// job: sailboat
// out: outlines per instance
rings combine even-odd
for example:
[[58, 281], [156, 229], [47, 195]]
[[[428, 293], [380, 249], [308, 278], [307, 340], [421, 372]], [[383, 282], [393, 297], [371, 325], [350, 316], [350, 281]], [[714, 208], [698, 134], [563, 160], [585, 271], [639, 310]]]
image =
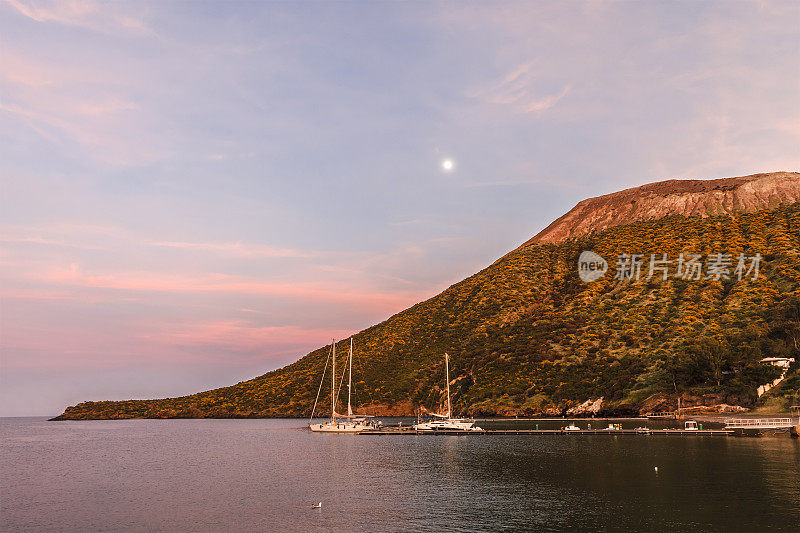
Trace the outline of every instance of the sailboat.
[[430, 421], [418, 423], [413, 426], [416, 431], [438, 431], [442, 430], [451, 431], [482, 431], [482, 428], [475, 426], [474, 420], [458, 418], [452, 418], [452, 412], [450, 396], [449, 363], [449, 355], [445, 352], [446, 374], [447, 410], [447, 415], [437, 414], [432, 415], [438, 419]]
[[[316, 402], [309, 421], [309, 427], [312, 432], [357, 433], [365, 430], [374, 428], [375, 426], [370, 417], [363, 415], [354, 415], [351, 402], [352, 392], [353, 337], [350, 338], [349, 362], [348, 393], [347, 415], [343, 415], [336, 412], [337, 395], [336, 384], [336, 344], [335, 339], [332, 343], [332, 363], [331, 386], [331, 416], [330, 420], [320, 423], [311, 423], [316, 405]], [[320, 391], [324, 381], [325, 375], [324, 370], [320, 386]]]

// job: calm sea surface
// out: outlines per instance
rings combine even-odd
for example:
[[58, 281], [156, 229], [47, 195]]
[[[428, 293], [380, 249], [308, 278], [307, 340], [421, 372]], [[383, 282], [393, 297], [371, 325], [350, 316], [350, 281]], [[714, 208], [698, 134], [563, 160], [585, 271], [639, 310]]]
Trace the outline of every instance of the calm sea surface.
[[[304, 420], [156, 420], [72, 422], [50, 422], [37, 418], [0, 419], [2, 446], [0, 453], [0, 531], [415, 531], [614, 530], [729, 531], [800, 530], [800, 441], [786, 437], [764, 438], [605, 436], [372, 436], [311, 434]], [[323, 501], [323, 509], [312, 509], [312, 503]]]

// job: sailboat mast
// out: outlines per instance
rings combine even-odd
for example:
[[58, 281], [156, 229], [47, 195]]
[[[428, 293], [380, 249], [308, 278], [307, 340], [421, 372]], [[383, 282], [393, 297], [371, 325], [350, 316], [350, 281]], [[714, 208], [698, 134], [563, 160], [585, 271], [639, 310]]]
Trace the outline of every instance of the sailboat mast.
[[331, 400], [332, 404], [331, 419], [334, 420], [335, 418], [335, 371], [336, 351], [336, 347], [335, 338], [332, 341], [332, 348], [333, 352], [332, 361], [332, 385]]
[[352, 375], [353, 348], [353, 340], [351, 336], [350, 342], [349, 363], [348, 393], [348, 416], [352, 416], [351, 397]]
[[451, 407], [450, 397], [449, 376], [449, 356], [446, 351], [445, 355], [446, 363], [446, 377], [447, 399], [447, 417], [448, 419], [452, 418]]

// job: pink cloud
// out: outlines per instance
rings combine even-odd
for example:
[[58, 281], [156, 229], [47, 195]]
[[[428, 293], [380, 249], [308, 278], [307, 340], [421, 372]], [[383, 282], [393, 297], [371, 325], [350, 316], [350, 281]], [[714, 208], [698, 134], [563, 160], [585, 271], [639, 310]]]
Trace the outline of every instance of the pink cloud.
[[153, 246], [174, 248], [188, 250], [193, 250], [216, 253], [227, 255], [246, 257], [282, 257], [309, 258], [318, 255], [317, 253], [304, 251], [296, 249], [283, 248], [266, 245], [250, 244], [238, 242], [194, 242], [162, 241], [149, 243]]
[[10, 5], [16, 9], [21, 15], [41, 23], [54, 23], [107, 32], [123, 29], [145, 32], [147, 28], [140, 17], [118, 11], [119, 6], [128, 7], [121, 3], [103, 3], [86, 0], [64, 0], [57, 2], [44, 2], [13, 0], [4, 0]]
[[[229, 257], [258, 258], [311, 258], [323, 256], [323, 252], [273, 246], [268, 244], [247, 243], [239, 241], [231, 242], [154, 241], [140, 237], [127, 230], [120, 228], [79, 224], [60, 223], [51, 225], [28, 226], [18, 225], [0, 225], [0, 242], [11, 243], [28, 243], [99, 250], [109, 250], [107, 245], [100, 246], [94, 243], [99, 240], [125, 241], [125, 243], [158, 248], [172, 248], [177, 250], [207, 252]], [[98, 104], [91, 111], [88, 107], [86, 113], [101, 112], [107, 109], [107, 106]], [[121, 105], [121, 109], [126, 107]]]
[[[363, 285], [356, 283], [309, 282], [305, 281], [286, 283], [265, 282], [246, 277], [215, 273], [196, 275], [188, 275], [141, 271], [94, 275], [84, 273], [76, 262], [67, 267], [28, 276], [27, 281], [51, 286], [109, 289], [138, 292], [163, 292], [170, 293], [209, 294], [224, 293], [305, 299], [323, 302], [344, 303], [395, 312], [432, 295], [429, 291], [401, 291], [387, 292], [364, 290]], [[17, 296], [24, 295], [29, 291], [18, 291]]]
[[69, 324], [59, 324], [47, 319], [22, 321], [12, 318], [4, 327], [1, 345], [5, 354], [3, 366], [18, 368], [87, 365], [94, 367], [114, 366], [120, 356], [134, 356], [140, 360], [161, 356], [165, 353], [143, 337], [132, 332], [136, 326], [118, 324], [114, 327], [98, 327], [97, 323], [82, 327]]
[[149, 334], [145, 337], [159, 344], [198, 347], [206, 346], [219, 347], [227, 351], [248, 352], [269, 350], [273, 352], [277, 346], [289, 346], [307, 345], [319, 346], [329, 343], [332, 338], [343, 339], [355, 332], [349, 329], [307, 328], [293, 325], [287, 326], [255, 326], [237, 318], [218, 321], [195, 324], [169, 329], [163, 332]]
[[0, 236], [0, 242], [12, 244], [37, 244], [51, 246], [78, 248], [89, 250], [104, 250], [108, 249], [98, 246], [71, 242], [63, 240], [51, 239], [35, 236], [27, 237], [18, 237], [10, 236], [8, 237]]
[[3, 61], [5, 66], [0, 73], [0, 78], [10, 83], [22, 85], [31, 88], [35, 88], [49, 86], [55, 84], [55, 78], [52, 71], [34, 62], [27, 60], [8, 51], [4, 51]]
[[255, 364], [265, 370], [272, 366], [269, 360], [282, 359], [287, 355], [292, 359], [298, 359], [314, 348], [328, 344], [332, 338], [343, 339], [354, 333], [352, 329], [322, 328], [309, 328], [296, 325], [276, 326], [259, 326], [240, 319], [229, 319], [194, 322], [151, 321], [139, 319], [132, 322], [114, 321], [104, 324], [60, 324], [43, 317], [36, 321], [12, 319], [11, 323], [6, 325], [2, 338], [3, 364], [4, 368], [32, 368], [77, 367], [106, 368], [129, 365], [133, 362], [150, 365], [167, 360], [174, 363], [218, 362], [221, 356], [227, 357], [229, 364]]
[[538, 80], [533, 69], [535, 61], [526, 61], [517, 67], [499, 81], [485, 88], [473, 90], [467, 93], [468, 97], [478, 99], [490, 104], [505, 105], [510, 106], [524, 113], [539, 112], [547, 110], [551, 108], [568, 94], [570, 86], [566, 85], [557, 93], [543, 96], [537, 93], [535, 89]]
[[551, 108], [568, 94], [570, 87], [568, 84], [567, 86], [563, 87], [559, 93], [536, 99], [531, 99], [526, 103], [524, 104], [523, 108], [525, 112], [532, 112], [543, 111]]
[[[372, 254], [360, 252], [318, 252], [239, 242], [151, 241], [119, 228], [65, 224], [34, 226], [0, 225], [0, 241], [7, 244], [4, 260], [0, 261], [0, 274], [4, 279], [0, 293], [3, 298], [37, 300], [72, 300], [78, 302], [99, 302], [151, 298], [146, 292], [188, 296], [205, 295], [209, 299], [238, 298], [237, 306], [253, 307], [242, 299], [251, 297], [279, 298], [308, 306], [318, 304], [347, 305], [351, 311], [376, 316], [394, 313], [431, 296], [443, 288], [444, 284], [424, 285], [388, 273], [426, 254], [427, 245], [404, 245], [392, 252]], [[261, 266], [265, 275], [257, 277], [232, 273], [205, 271], [207, 258], [198, 258], [194, 252], [207, 253], [224, 258], [244, 259]], [[130, 263], [131, 259], [150, 266], [148, 270], [118, 271], [114, 264]], [[264, 260], [278, 257], [302, 260], [296, 263], [272, 262], [265, 264]], [[158, 248], [170, 248], [181, 254], [166, 257], [158, 252]], [[218, 267], [216, 258], [210, 258], [209, 269]], [[91, 255], [84, 254], [83, 250], [104, 252]], [[120, 256], [121, 246], [129, 248]], [[438, 246], [443, 239], [433, 239]]]

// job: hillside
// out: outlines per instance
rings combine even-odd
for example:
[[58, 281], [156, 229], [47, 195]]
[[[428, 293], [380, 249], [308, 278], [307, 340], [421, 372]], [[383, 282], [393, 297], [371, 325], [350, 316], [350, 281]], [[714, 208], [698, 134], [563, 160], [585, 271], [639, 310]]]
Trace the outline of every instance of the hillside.
[[726, 214], [730, 215], [774, 208], [778, 205], [800, 201], [800, 174], [795, 172], [776, 172], [711, 180], [668, 180], [649, 184], [581, 201], [572, 209], [524, 244], [560, 242], [568, 238], [583, 236], [612, 227], [674, 215], [709, 217]]
[[[454, 408], [459, 414], [559, 414], [590, 409], [606, 414], [627, 414], [673, 407], [679, 394], [687, 405], [729, 404], [750, 407], [756, 404], [755, 387], [773, 378], [776, 369], [757, 363], [764, 356], [800, 356], [800, 202], [782, 203], [766, 198], [767, 208], [755, 203], [717, 215], [687, 216], [678, 214], [620, 225], [557, 242], [532, 242], [518, 248], [483, 270], [439, 294], [357, 334], [354, 378], [359, 413], [412, 415], [420, 408], [436, 410], [443, 400], [443, 351], [450, 352]], [[330, 347], [326, 346], [283, 368], [242, 383], [181, 398], [82, 403], [68, 408], [58, 419], [124, 418], [309, 416]], [[703, 280], [684, 279], [671, 273], [665, 281], [660, 273], [646, 280], [650, 254], [665, 254], [674, 261], [681, 254], [703, 254]], [[599, 280], [587, 284], [578, 278], [578, 258], [583, 250], [592, 250], [609, 262], [609, 272]], [[617, 254], [643, 254], [643, 274], [639, 280], [615, 280]], [[730, 279], [705, 279], [710, 254], [731, 253]], [[713, 182], [684, 186], [669, 185], [669, 189], [733, 192], [764, 178], [750, 177], [727, 183], [722, 190]], [[761, 254], [760, 275], [746, 274], [740, 281], [734, 270], [740, 252], [748, 258]], [[782, 401], [800, 403], [797, 390], [781, 387]], [[344, 365], [347, 340], [336, 347]], [[797, 181], [799, 174], [781, 173], [777, 178]], [[658, 188], [645, 185], [645, 195]], [[797, 376], [796, 364], [789, 376]]]

